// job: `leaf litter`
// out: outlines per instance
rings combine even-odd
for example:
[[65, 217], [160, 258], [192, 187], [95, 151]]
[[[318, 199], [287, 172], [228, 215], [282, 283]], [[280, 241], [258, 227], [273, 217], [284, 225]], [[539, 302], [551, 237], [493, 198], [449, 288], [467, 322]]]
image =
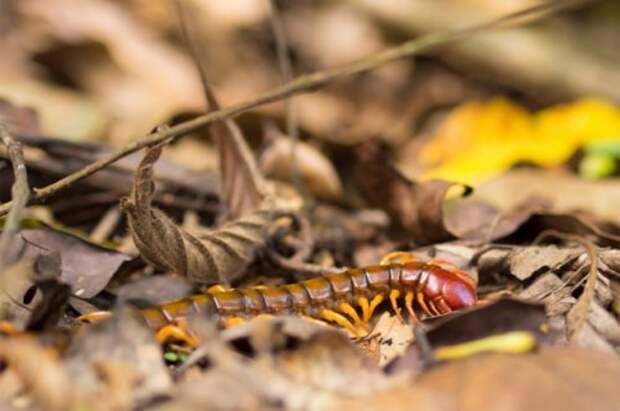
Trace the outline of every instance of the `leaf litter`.
[[[155, 132], [163, 136], [201, 110], [201, 97], [211, 113], [270, 87], [304, 83], [278, 72], [273, 44], [279, 44], [279, 64], [290, 54], [290, 69], [301, 72], [343, 63], [394, 44], [405, 31], [429, 29], [418, 17], [437, 13], [432, 3], [419, 2], [416, 18], [406, 26], [384, 5], [287, 5], [274, 2], [283, 30], [271, 33], [267, 10], [178, 0], [179, 17], [138, 1], [125, 3], [56, 1], [49, 5], [32, 2], [7, 6], [17, 18], [2, 49], [11, 64], [0, 64], [5, 79], [33, 84], [30, 99], [21, 88], [0, 85], [0, 118], [11, 138], [23, 144], [22, 160], [5, 138], [0, 148], [0, 197], [18, 221], [3, 220], [3, 237], [10, 239], [0, 267], [0, 391], [2, 401], [13, 409], [173, 410], [182, 409], [272, 409], [276, 410], [385, 409], [470, 410], [616, 409], [620, 399], [614, 385], [620, 374], [620, 269], [618, 216], [612, 204], [616, 185], [613, 149], [605, 147], [607, 169], [592, 169], [593, 142], [617, 142], [617, 103], [593, 98], [599, 85], [582, 83], [570, 88], [533, 96], [524, 75], [508, 87], [491, 74], [473, 80], [466, 59], [451, 61], [450, 73], [435, 54], [378, 69], [373, 59], [361, 61], [374, 69], [362, 75], [341, 76], [360, 71], [320, 71], [309, 76], [315, 90], [337, 77], [348, 77], [306, 96], [208, 125], [212, 142], [192, 126], [146, 146], [143, 152], [102, 168], [84, 180], [54, 189], [39, 209], [22, 205], [40, 200], [38, 187], [29, 198], [10, 192], [14, 170], [23, 162], [30, 186], [41, 187], [115, 152], [110, 147], [160, 123]], [[261, 310], [237, 317], [222, 314], [250, 310], [253, 295], [261, 295], [267, 308], [289, 303], [295, 294], [281, 295], [282, 285], [318, 276], [304, 287], [308, 299], [325, 274], [376, 264], [392, 251], [408, 251], [476, 287], [479, 302], [472, 308], [443, 315], [421, 315], [417, 324], [381, 303], [360, 335], [318, 319]], [[48, 89], [66, 93], [64, 123], [47, 121], [58, 99]], [[183, 150], [193, 151], [187, 159], [200, 173], [159, 158], [164, 149], [183, 162]], [[458, 56], [470, 56], [482, 66], [498, 66], [459, 46]], [[548, 35], [526, 25], [536, 49]], [[157, 312], [168, 326], [153, 329], [147, 313]], [[585, 16], [557, 15], [569, 29]], [[598, 65], [604, 77], [609, 67], [594, 58], [575, 69]], [[601, 181], [580, 179], [587, 158], [590, 178], [607, 177]], [[218, 295], [212, 307], [194, 294]], [[340, 283], [330, 280], [328, 294], [335, 294]], [[335, 309], [356, 319], [345, 304]], [[452, 0], [454, 10], [461, 10], [463, 1]], [[300, 118], [293, 133], [290, 115]], [[581, 100], [568, 101], [576, 89]], [[516, 63], [508, 58], [502, 72]], [[549, 72], [536, 65], [542, 78]]]

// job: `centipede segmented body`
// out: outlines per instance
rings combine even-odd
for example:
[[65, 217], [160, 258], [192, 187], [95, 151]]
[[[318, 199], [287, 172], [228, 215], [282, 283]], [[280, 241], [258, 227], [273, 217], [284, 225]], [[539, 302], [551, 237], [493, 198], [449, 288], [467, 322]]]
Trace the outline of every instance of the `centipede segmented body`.
[[[229, 324], [263, 314], [296, 314], [335, 323], [346, 328], [355, 334], [368, 323], [377, 306], [384, 301], [389, 301], [393, 310], [402, 321], [399, 303], [403, 303], [412, 321], [418, 321], [414, 304], [427, 316], [437, 316], [474, 305], [477, 300], [474, 282], [468, 274], [451, 265], [438, 261], [432, 260], [426, 263], [419, 261], [370, 266], [363, 268], [350, 269], [339, 273], [286, 285], [271, 287], [262, 286], [242, 289], [214, 290], [141, 311], [150, 327], [158, 329], [191, 315], [203, 314]], [[356, 307], [361, 308], [361, 315]]]

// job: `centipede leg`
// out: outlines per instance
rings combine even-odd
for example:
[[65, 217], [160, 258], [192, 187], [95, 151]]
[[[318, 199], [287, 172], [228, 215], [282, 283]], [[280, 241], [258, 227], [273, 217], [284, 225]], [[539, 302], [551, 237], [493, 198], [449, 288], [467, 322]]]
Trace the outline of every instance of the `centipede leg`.
[[230, 316], [232, 317], [227, 317], [222, 319], [223, 326], [226, 328], [230, 328], [239, 325], [243, 324], [247, 321], [244, 318], [236, 316]]
[[0, 334], [9, 335], [11, 336], [19, 334], [20, 332], [15, 326], [14, 324], [8, 321], [4, 320], [3, 320], [1, 321], [0, 322]]
[[215, 285], [208, 287], [206, 290], [207, 293], [215, 293], [224, 292], [228, 290], [229, 290], [229, 288], [225, 288], [223, 285], [219, 284], [215, 284]]
[[380, 265], [388, 265], [394, 263], [402, 264], [406, 263], [420, 260], [414, 253], [399, 251], [394, 251], [396, 252], [391, 252], [382, 257], [380, 261]]
[[356, 325], [360, 327], [365, 328], [365, 325], [359, 316], [357, 312], [351, 304], [344, 302], [339, 305], [339, 309], [342, 313], [346, 314], [350, 317], [352, 318]]
[[392, 308], [396, 315], [398, 319], [401, 323], [404, 323], [397, 300], [400, 296], [400, 291], [396, 289], [394, 289], [390, 291], [389, 298], [391, 305]]
[[155, 336], [156, 340], [161, 344], [165, 344], [169, 341], [180, 341], [184, 342], [191, 347], [195, 348], [199, 346], [200, 342], [197, 337], [194, 336], [184, 329], [186, 324], [168, 324], [160, 329]]
[[378, 294], [371, 300], [368, 309], [368, 318], [364, 317], [364, 323], [368, 323], [377, 306], [383, 302], [384, 298], [383, 294]]
[[427, 303], [430, 309], [433, 313], [433, 315], [441, 315], [441, 313], [437, 308], [434, 303], [433, 300], [429, 300]]
[[77, 321], [85, 322], [89, 323], [96, 322], [109, 318], [113, 315], [111, 311], [95, 311], [85, 314], [84, 314], [76, 318]]
[[440, 296], [435, 299], [436, 308], [437, 307], [441, 314], [446, 314], [452, 312], [452, 310], [449, 306], [441, 296]]
[[320, 312], [321, 317], [327, 321], [335, 322], [337, 324], [345, 328], [349, 331], [356, 336], [358, 335], [358, 331], [355, 327], [347, 318], [340, 314], [332, 310], [326, 309], [322, 309]]
[[417, 294], [417, 301], [421, 307], [422, 309], [427, 315], [431, 316], [435, 315], [431, 312], [424, 298], [424, 295], [420, 292], [418, 293]]
[[357, 304], [361, 307], [362, 311], [362, 321], [367, 324], [369, 317], [370, 319], [369, 308], [369, 300], [365, 297], [359, 297], [357, 300]]
[[409, 316], [410, 316], [411, 322], [416, 323], [420, 322], [413, 308], [413, 303], [415, 295], [413, 291], [408, 291], [405, 296], [405, 307], [408, 312]]

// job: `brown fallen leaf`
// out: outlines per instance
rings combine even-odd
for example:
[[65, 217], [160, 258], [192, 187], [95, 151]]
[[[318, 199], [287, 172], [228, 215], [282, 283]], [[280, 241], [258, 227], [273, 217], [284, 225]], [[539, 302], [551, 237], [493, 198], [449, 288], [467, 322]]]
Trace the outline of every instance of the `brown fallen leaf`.
[[[304, 142], [297, 142], [295, 148], [295, 159], [298, 170], [312, 194], [321, 199], [334, 201], [340, 199], [343, 194], [343, 189], [338, 175], [331, 162], [315, 147]], [[263, 153], [260, 158], [260, 167], [265, 176], [292, 182], [292, 161], [291, 150], [293, 143], [291, 139], [278, 136], [273, 142]]]
[[123, 199], [121, 206], [127, 214], [131, 234], [140, 253], [147, 261], [159, 268], [175, 272], [186, 277], [195, 284], [206, 284], [218, 282], [225, 284], [241, 275], [252, 259], [257, 248], [263, 244], [267, 227], [277, 213], [275, 210], [259, 209], [212, 231], [194, 235], [180, 228], [165, 214], [151, 205], [155, 189], [152, 174], [153, 167], [161, 153], [163, 145], [148, 148], [136, 172], [133, 189], [130, 197]]
[[574, 348], [543, 348], [540, 353], [521, 355], [497, 354], [486, 354], [455, 361], [432, 369], [418, 376], [415, 381], [416, 387], [429, 390], [446, 400], [446, 411], [476, 411], [485, 410], [508, 411], [574, 411], [588, 409], [607, 411], [617, 410], [620, 403], [620, 392], [617, 388], [617, 381], [620, 377], [620, 361], [615, 355]]
[[[447, 228], [443, 217], [444, 200], [449, 189], [460, 184], [439, 180], [434, 180], [418, 183], [410, 181], [388, 162], [378, 143], [369, 140], [357, 146], [353, 150], [358, 161], [355, 172], [357, 184], [367, 201], [373, 206], [383, 209], [391, 216], [393, 223], [404, 228], [414, 241], [421, 243], [438, 243], [455, 237]], [[471, 190], [465, 186], [466, 194]]]
[[[505, 298], [468, 311], [463, 313], [456, 313], [444, 319], [437, 319], [431, 329], [425, 334], [431, 348], [454, 345], [494, 335], [502, 334], [514, 331], [527, 331], [533, 333], [539, 341], [550, 341], [555, 335], [545, 335], [542, 331], [541, 326], [546, 323], [547, 319], [543, 305], [531, 303], [515, 299]], [[412, 345], [402, 357], [396, 359], [386, 367], [389, 373], [393, 373], [398, 371], [407, 370], [415, 372], [421, 370], [420, 362], [422, 358], [420, 347]]]
[[372, 356], [376, 358], [379, 366], [382, 367], [390, 363], [396, 358], [402, 356], [413, 340], [413, 329], [410, 324], [405, 324], [394, 315], [388, 312], [384, 312], [378, 320], [373, 329], [370, 333], [370, 337], [357, 343]]
[[516, 246], [509, 249], [504, 249], [490, 250], [484, 253], [477, 258], [477, 264], [479, 271], [486, 274], [494, 272], [509, 273], [522, 282], [532, 277], [547, 271], [559, 271], [564, 267], [570, 265], [576, 261], [574, 260], [583, 254], [583, 250], [572, 247], [558, 247], [554, 245], [546, 245], [542, 246]]
[[20, 258], [34, 258], [40, 255], [45, 255], [55, 252], [60, 255], [61, 267], [61, 281], [71, 286], [72, 293], [80, 297], [89, 298], [97, 294], [106, 286], [122, 264], [132, 259], [130, 256], [102, 246], [89, 242], [81, 238], [63, 231], [59, 231], [47, 226], [41, 226], [38, 228], [21, 230], [15, 238], [10, 247], [10, 261], [14, 261]]
[[56, 326], [58, 321], [62, 316], [70, 294], [70, 288], [60, 280], [60, 259], [58, 253], [52, 253], [48, 255], [38, 255], [33, 258], [23, 259], [3, 269], [0, 284], [0, 319], [9, 321], [17, 330], [43, 330]]
[[513, 209], [519, 204], [523, 204], [531, 198], [535, 197], [544, 198], [547, 203], [547, 212], [564, 214], [573, 212], [577, 210], [591, 214], [602, 220], [620, 224], [620, 217], [614, 204], [620, 203], [620, 186], [615, 179], [593, 180], [587, 180], [573, 175], [537, 169], [515, 169], [502, 174], [476, 187], [476, 191], [469, 197], [461, 202], [483, 201], [504, 213]]
[[[101, 374], [102, 364], [108, 363], [111, 367], [124, 369], [126, 373], [132, 374], [139, 377], [131, 388], [131, 397], [134, 402], [148, 400], [167, 393], [171, 385], [171, 380], [163, 362], [161, 349], [157, 343], [151, 330], [147, 328], [139, 314], [129, 307], [121, 306], [115, 312], [114, 318], [107, 319], [99, 323], [84, 325], [80, 332], [73, 340], [66, 353], [65, 364], [67, 372], [73, 383], [73, 387], [84, 395], [94, 397], [100, 392]], [[109, 372], [114, 373], [110, 368]]]
[[[41, 408], [53, 411], [60, 411], [71, 409], [75, 398], [75, 390], [58, 357], [54, 351], [37, 343], [35, 339], [26, 336], [22, 337], [4, 338], [0, 341], [0, 359], [9, 366], [2, 371], [17, 374], [20, 386], [27, 391]], [[4, 400], [10, 400], [3, 395]]]

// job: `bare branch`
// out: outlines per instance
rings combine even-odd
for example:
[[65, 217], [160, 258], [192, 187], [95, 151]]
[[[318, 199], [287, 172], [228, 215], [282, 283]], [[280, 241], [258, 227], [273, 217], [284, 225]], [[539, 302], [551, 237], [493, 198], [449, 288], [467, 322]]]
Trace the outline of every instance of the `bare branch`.
[[[291, 81], [293, 77], [291, 61], [288, 52], [287, 38], [283, 21], [278, 7], [277, 0], [270, 0], [271, 12], [271, 22], [276, 44], [276, 50], [278, 61], [284, 84]], [[286, 133], [292, 142], [290, 152], [290, 157], [293, 183], [300, 193], [308, 200], [308, 192], [305, 187], [301, 178], [297, 163], [297, 143], [299, 139], [299, 135], [296, 118], [296, 114], [294, 100], [292, 96], [286, 98]]]
[[[228, 209], [230, 219], [254, 210], [260, 206], [265, 198], [265, 183], [250, 149], [239, 126], [231, 119], [226, 119], [223, 124], [213, 124], [210, 129], [211, 135], [218, 148], [222, 197]], [[176, 5], [183, 36], [199, 72], [207, 104], [207, 110], [219, 110], [220, 106], [213, 90], [209, 83], [204, 56], [195, 38], [190, 31], [190, 20], [186, 13], [181, 0], [177, 0]]]
[[15, 180], [11, 190], [12, 199], [10, 209], [6, 218], [0, 239], [0, 268], [4, 266], [5, 255], [7, 251], [9, 244], [19, 228], [23, 212], [28, 202], [30, 195], [27, 172], [24, 161], [22, 145], [13, 138], [9, 132], [5, 124], [0, 123], [0, 139], [6, 148], [12, 165]]
[[[597, 0], [568, 0], [560, 3], [550, 0], [539, 5], [487, 22], [464, 29], [426, 35], [371, 55], [352, 63], [301, 76], [273, 90], [248, 101], [234, 105], [228, 108], [220, 109], [176, 125], [166, 130], [160, 130], [145, 136], [111, 154], [96, 161], [76, 172], [40, 189], [35, 188], [30, 200], [39, 201], [51, 196], [122, 158], [147, 146], [173, 139], [210, 124], [231, 118], [256, 107], [281, 100], [290, 96], [314, 90], [338, 79], [367, 71], [402, 58], [413, 56], [429, 49], [467, 38], [470, 36], [493, 30], [519, 25], [539, 19], [552, 13], [593, 2]], [[12, 201], [0, 205], [0, 216], [5, 214], [12, 208]]]

